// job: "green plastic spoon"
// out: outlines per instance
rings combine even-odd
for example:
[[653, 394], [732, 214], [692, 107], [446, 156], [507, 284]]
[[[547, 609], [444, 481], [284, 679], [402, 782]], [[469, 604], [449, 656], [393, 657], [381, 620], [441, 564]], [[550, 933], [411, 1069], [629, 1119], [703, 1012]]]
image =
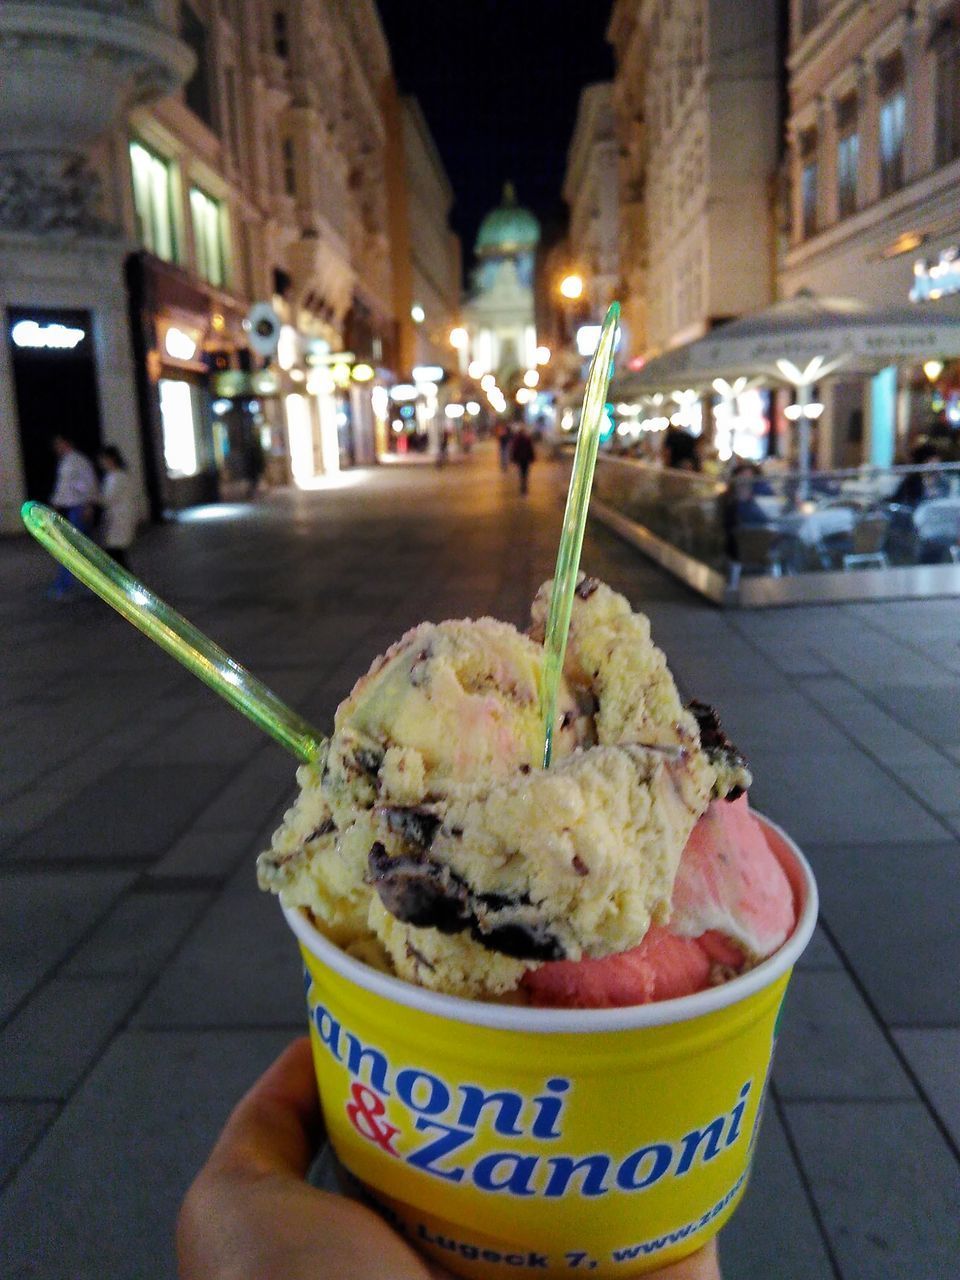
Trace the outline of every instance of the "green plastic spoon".
[[78, 579], [181, 664], [303, 762], [314, 760], [325, 738], [219, 646], [158, 597], [56, 512], [39, 502], [25, 502], [20, 512], [27, 530]]
[[543, 767], [548, 768], [551, 762], [554, 729], [557, 713], [558, 697], [578, 572], [608, 388], [613, 369], [612, 365], [621, 307], [615, 302], [609, 307], [603, 323], [598, 344], [589, 368], [585, 389], [578, 440], [575, 453], [554, 577], [554, 583], [544, 642], [545, 651], [540, 706], [544, 737]]

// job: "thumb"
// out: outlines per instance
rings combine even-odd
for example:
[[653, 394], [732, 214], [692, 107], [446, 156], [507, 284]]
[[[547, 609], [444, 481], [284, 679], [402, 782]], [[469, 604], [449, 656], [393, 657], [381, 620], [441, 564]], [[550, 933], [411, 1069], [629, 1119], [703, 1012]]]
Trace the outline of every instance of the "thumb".
[[208, 1161], [208, 1167], [233, 1173], [259, 1174], [278, 1173], [303, 1179], [324, 1135], [309, 1038], [302, 1037], [289, 1046], [235, 1107]]

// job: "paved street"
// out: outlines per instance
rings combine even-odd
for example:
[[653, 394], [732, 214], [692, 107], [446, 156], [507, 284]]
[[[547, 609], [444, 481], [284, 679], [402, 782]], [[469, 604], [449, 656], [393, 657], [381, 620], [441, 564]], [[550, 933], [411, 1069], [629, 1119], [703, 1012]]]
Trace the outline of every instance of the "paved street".
[[[299, 963], [276, 903], [257, 891], [253, 863], [291, 796], [295, 763], [96, 601], [60, 607], [42, 599], [51, 564], [35, 545], [0, 543], [3, 763], [0, 834], [0, 1274], [54, 1280], [164, 1280], [175, 1275], [171, 1230], [180, 1198], [235, 1099], [304, 1023]], [[684, 692], [713, 701], [755, 767], [754, 802], [791, 831], [811, 857], [823, 891], [823, 924], [793, 981], [754, 1180], [743, 1207], [722, 1239], [728, 1280], [946, 1280], [959, 1257], [960, 876], [960, 600], [726, 614], [701, 603], [602, 528], [592, 528], [583, 563], [648, 611]], [[491, 613], [522, 624], [534, 589], [551, 572], [560, 518], [558, 474], [546, 461], [535, 465], [528, 501], [484, 452], [441, 472], [424, 466], [351, 473], [333, 490], [271, 496], [254, 507], [211, 508], [145, 535], [132, 556], [141, 576], [320, 726], [329, 724], [337, 701], [385, 646], [418, 619]]]

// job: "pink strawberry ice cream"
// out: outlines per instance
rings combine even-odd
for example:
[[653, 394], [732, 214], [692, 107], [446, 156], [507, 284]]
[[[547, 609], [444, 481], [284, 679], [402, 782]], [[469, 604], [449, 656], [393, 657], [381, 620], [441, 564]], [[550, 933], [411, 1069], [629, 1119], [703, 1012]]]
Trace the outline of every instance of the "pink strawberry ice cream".
[[532, 1003], [543, 1006], [589, 1008], [628, 1006], [687, 996], [729, 978], [777, 950], [793, 930], [796, 914], [792, 889], [744, 795], [733, 801], [714, 801], [692, 831], [679, 862], [672, 898], [672, 913], [668, 925], [652, 925], [638, 947], [605, 958], [546, 963], [525, 974], [522, 985]]

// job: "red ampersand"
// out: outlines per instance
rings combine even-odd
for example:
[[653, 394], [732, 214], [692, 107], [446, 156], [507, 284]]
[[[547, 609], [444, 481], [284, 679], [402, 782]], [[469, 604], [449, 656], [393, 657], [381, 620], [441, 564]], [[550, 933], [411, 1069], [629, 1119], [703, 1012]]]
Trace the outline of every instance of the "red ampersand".
[[387, 1112], [384, 1102], [376, 1093], [363, 1084], [355, 1083], [351, 1087], [351, 1093], [354, 1101], [346, 1107], [348, 1118], [356, 1130], [364, 1137], [373, 1142], [390, 1155], [399, 1156], [392, 1144], [394, 1137], [401, 1131], [388, 1122], [379, 1119]]

